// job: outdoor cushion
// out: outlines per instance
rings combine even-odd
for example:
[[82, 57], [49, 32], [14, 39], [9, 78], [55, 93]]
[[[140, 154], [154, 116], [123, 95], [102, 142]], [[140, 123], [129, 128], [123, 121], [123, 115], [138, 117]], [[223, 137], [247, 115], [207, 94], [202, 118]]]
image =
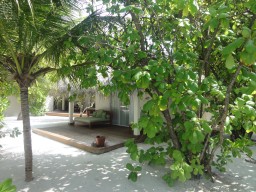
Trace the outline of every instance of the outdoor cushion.
[[74, 121], [84, 122], [89, 123], [93, 123], [97, 122], [106, 121], [106, 119], [104, 118], [90, 117], [75, 117]]
[[106, 112], [103, 111], [101, 115], [101, 118], [106, 119]]
[[102, 118], [102, 114], [105, 112], [102, 110], [98, 110], [97, 112], [96, 110], [96, 114], [95, 117], [100, 118]]
[[111, 117], [109, 113], [110, 113], [110, 112], [102, 110], [99, 110], [95, 111], [92, 115], [94, 116], [82, 117], [76, 117], [74, 118], [74, 122], [77, 122], [84, 123], [88, 124], [91, 129], [92, 124], [93, 125], [98, 124], [111, 124]]
[[97, 112], [95, 110], [92, 115], [94, 117], [96, 117]]
[[108, 119], [110, 119], [110, 115], [108, 114], [106, 114], [105, 118]]

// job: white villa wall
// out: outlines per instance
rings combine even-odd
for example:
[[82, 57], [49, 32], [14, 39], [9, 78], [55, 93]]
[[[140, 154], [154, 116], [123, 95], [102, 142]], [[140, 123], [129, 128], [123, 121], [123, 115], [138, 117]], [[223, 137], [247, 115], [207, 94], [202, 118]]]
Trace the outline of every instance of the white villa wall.
[[[17, 115], [21, 112], [21, 108], [19, 99], [15, 96], [9, 96], [8, 99], [10, 103], [10, 104], [7, 109], [4, 113], [5, 118], [6, 117], [13, 116], [19, 116]], [[45, 108], [47, 112], [49, 111], [53, 111], [54, 102], [54, 98], [50, 96], [49, 95], [46, 99], [45, 106]]]
[[96, 92], [95, 99], [95, 109], [97, 110], [101, 109], [110, 111], [110, 96], [105, 96], [99, 92]]
[[202, 120], [203, 119], [207, 121], [211, 121], [211, 119], [213, 116], [213, 114], [209, 112], [207, 112], [206, 113], [205, 108], [210, 107], [210, 104], [206, 105], [208, 106], [203, 106], [203, 111], [204, 111], [202, 116]]
[[[132, 122], [134, 118], [133, 116], [135, 108], [139, 108], [138, 110], [140, 115], [141, 110], [143, 109], [143, 105], [148, 101], [150, 97], [146, 94], [143, 95], [142, 98], [139, 98], [138, 105], [134, 106], [134, 100], [136, 96], [137, 98], [137, 92], [134, 92], [130, 97], [131, 100], [129, 108], [130, 108], [130, 112], [129, 114], [130, 118], [130, 122]], [[95, 109], [98, 110], [98, 109], [111, 110], [111, 102], [116, 102], [114, 101], [116, 100], [112, 101], [111, 100], [110, 96], [105, 96], [97, 91], [95, 98], [95, 105], [96, 105]], [[116, 97], [118, 96], [114, 94], [112, 97]]]
[[[124, 106], [120, 101], [118, 98], [118, 94], [116, 93], [112, 93], [111, 96], [105, 96], [103, 95], [99, 92], [96, 93], [95, 100], [96, 110], [101, 109], [112, 111], [112, 116], [113, 114], [112, 121], [113, 125], [129, 126], [131, 122], [132, 123], [137, 123], [144, 105], [150, 98], [147, 94], [144, 94], [142, 98], [138, 98], [137, 93], [139, 92], [135, 91], [130, 95], [130, 105], [128, 106]], [[140, 131], [137, 129], [133, 129], [134, 135], [140, 135]]]
[[135, 97], [137, 97], [136, 93], [138, 92], [134, 92], [130, 97], [130, 101], [129, 112], [129, 123], [135, 122], [134, 121], [134, 115], [135, 109], [136, 107], [139, 108], [133, 103], [135, 103], [137, 98]]
[[213, 114], [209, 112], [204, 112], [202, 118], [203, 119], [207, 121], [211, 121], [211, 119], [213, 116]]
[[139, 98], [139, 108], [140, 114], [142, 110], [145, 103], [150, 100], [150, 96], [148, 94], [144, 93], [142, 97], [143, 98]]
[[45, 105], [46, 112], [50, 112], [53, 111], [54, 103], [54, 97], [52, 96], [47, 96], [46, 100]]
[[[111, 96], [105, 96], [98, 92], [96, 93], [95, 100], [96, 110], [101, 109], [112, 111], [113, 119], [112, 117], [113, 122], [112, 122], [114, 125], [129, 126], [130, 123], [137, 123], [144, 105], [150, 98], [147, 94], [144, 94], [142, 98], [138, 98], [137, 93], [137, 91], [134, 91], [130, 96], [130, 105], [126, 107], [122, 105], [122, 104], [118, 98], [118, 94], [116, 93], [112, 93]], [[139, 129], [134, 129], [134, 135], [139, 135], [140, 133]]]
[[13, 116], [19, 116], [17, 115], [21, 112], [21, 108], [20, 103], [17, 97], [13, 96], [9, 96], [8, 99], [10, 103], [9, 107], [7, 109], [4, 113], [5, 118], [6, 117]]
[[134, 118], [134, 114], [136, 109], [137, 111], [135, 115], [136, 116], [140, 117], [142, 109], [143, 109], [144, 104], [148, 101], [150, 97], [146, 93], [140, 98], [138, 98], [137, 93], [137, 91], [134, 91], [130, 98], [131, 98], [130, 113], [130, 122], [135, 122], [133, 121], [137, 118], [136, 117]]

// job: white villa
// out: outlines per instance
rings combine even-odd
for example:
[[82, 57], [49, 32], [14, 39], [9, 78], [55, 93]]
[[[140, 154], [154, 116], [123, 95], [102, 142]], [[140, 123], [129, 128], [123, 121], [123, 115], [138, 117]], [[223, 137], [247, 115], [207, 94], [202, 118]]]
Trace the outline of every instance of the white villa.
[[[129, 126], [132, 122], [137, 123], [140, 116], [141, 111], [144, 104], [147, 100], [148, 99], [145, 95], [141, 100], [137, 95], [137, 91], [134, 91], [130, 96], [130, 104], [127, 106], [122, 104], [122, 103], [119, 99], [117, 93], [113, 93], [109, 96], [105, 96], [99, 92], [96, 92], [95, 97], [95, 110], [97, 110], [102, 109], [107, 111], [111, 111], [112, 115], [112, 124], [114, 125], [125, 126]], [[12, 96], [8, 97], [8, 98], [10, 102], [10, 106], [8, 108], [4, 113], [5, 116], [18, 116], [21, 110], [20, 107], [20, 103], [17, 98], [18, 97]], [[47, 112], [52, 112], [54, 109], [54, 98], [50, 96], [48, 96], [46, 100], [45, 107]], [[74, 108], [74, 102], [69, 102], [69, 107], [68, 105], [69, 113], [69, 123], [73, 123], [74, 116], [73, 118]], [[67, 108], [67, 106], [65, 106], [65, 97], [64, 99], [63, 97], [61, 109], [63, 110]], [[134, 129], [134, 135], [139, 135], [139, 130]]]

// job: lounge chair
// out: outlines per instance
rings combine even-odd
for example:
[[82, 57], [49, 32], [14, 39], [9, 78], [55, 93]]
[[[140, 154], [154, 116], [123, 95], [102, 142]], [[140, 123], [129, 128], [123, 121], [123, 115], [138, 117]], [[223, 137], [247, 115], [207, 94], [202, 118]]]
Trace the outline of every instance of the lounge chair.
[[74, 122], [84, 123], [85, 124], [89, 125], [89, 128], [92, 128], [92, 125], [101, 124], [107, 124], [111, 125], [112, 124], [111, 113], [108, 111], [102, 110], [98, 110], [94, 112], [93, 112], [92, 116], [82, 117], [76, 117], [74, 118]]

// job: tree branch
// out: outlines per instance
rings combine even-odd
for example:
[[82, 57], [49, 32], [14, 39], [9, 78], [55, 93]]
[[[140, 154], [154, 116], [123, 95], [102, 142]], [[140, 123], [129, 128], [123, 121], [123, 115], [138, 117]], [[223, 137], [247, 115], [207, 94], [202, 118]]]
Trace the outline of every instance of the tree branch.
[[[166, 110], [162, 111], [162, 115], [163, 114], [165, 119], [166, 119], [167, 126], [169, 129], [170, 136], [175, 149], [180, 150], [181, 146], [181, 145], [178, 138], [172, 123], [172, 117], [171, 117], [169, 109], [167, 108]], [[161, 93], [158, 91], [160, 90], [155, 89], [155, 91], [160, 97]], [[168, 107], [170, 103], [168, 101]]]
[[96, 64], [96, 63], [91, 61], [87, 61], [79, 64], [73, 65], [72, 64], [71, 68], [77, 68], [87, 66], [92, 64]]
[[[132, 20], [133, 20], [137, 31], [138, 31], [140, 38], [140, 43], [141, 51], [146, 51], [145, 44], [145, 38], [142, 32], [142, 27], [139, 21], [139, 20], [135, 14], [131, 11], [128, 12], [131, 14]], [[130, 0], [126, 0], [126, 5], [130, 5]]]
[[5, 58], [3, 59], [0, 58], [0, 63], [2, 63], [2, 64], [6, 70], [7, 70], [12, 73], [15, 73], [16, 71], [16, 67], [14, 62], [13, 64], [13, 60], [12, 60], [8, 57], [4, 55], [1, 56]]
[[205, 74], [206, 77], [209, 76], [209, 68], [210, 70], [209, 65], [209, 57], [210, 57], [213, 44], [215, 38], [219, 29], [220, 23], [219, 23], [217, 27], [216, 27], [210, 40], [210, 42], [209, 47], [208, 47], [204, 58], [204, 62]]
[[[242, 67], [242, 66], [241, 62], [240, 64], [236, 70], [235, 74], [234, 74], [232, 79], [228, 87], [227, 88], [224, 104], [224, 108], [219, 119], [221, 119], [215, 123], [215, 127], [220, 121], [219, 130], [219, 141], [217, 145], [212, 149], [209, 160], [208, 165], [209, 166], [210, 166], [213, 160], [214, 155], [216, 151], [222, 144], [224, 140], [224, 128], [226, 119], [228, 112], [229, 103], [230, 99], [230, 95], [234, 84], [236, 80], [236, 79], [240, 72]], [[214, 128], [213, 126], [212, 128]]]
[[42, 75], [47, 74], [45, 73], [51, 72], [56, 70], [58, 69], [54, 68], [47, 67], [45, 68], [40, 69], [36, 72], [31, 74], [31, 76], [35, 79]]

